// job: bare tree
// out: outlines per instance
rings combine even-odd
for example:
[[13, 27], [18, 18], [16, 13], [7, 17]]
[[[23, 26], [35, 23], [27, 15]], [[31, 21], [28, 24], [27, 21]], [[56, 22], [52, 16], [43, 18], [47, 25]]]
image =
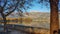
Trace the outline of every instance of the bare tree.
[[[7, 22], [6, 19], [6, 17], [12, 13], [13, 12], [19, 10], [17, 9], [21, 10], [25, 9], [24, 10], [28, 8], [31, 4], [31, 2], [34, 0], [0, 0], [0, 12], [4, 21], [3, 24], [4, 22], [4, 30], [5, 32]], [[27, 5], [29, 6], [26, 6]]]

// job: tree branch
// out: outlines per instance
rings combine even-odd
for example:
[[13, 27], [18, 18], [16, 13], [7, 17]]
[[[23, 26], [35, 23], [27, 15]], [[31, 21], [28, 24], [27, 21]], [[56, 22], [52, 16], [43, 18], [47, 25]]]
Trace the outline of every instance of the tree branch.
[[5, 0], [4, 4], [5, 3], [3, 6], [3, 8], [6, 6], [7, 2], [7, 0]]
[[17, 6], [19, 2], [19, 0], [16, 4], [15, 8], [11, 11], [9, 11], [9, 13], [5, 15], [6, 17], [12, 13], [13, 12], [14, 12], [17, 7]]
[[6, 10], [10, 9], [16, 5], [12, 5], [14, 6], [11, 6], [5, 9]]

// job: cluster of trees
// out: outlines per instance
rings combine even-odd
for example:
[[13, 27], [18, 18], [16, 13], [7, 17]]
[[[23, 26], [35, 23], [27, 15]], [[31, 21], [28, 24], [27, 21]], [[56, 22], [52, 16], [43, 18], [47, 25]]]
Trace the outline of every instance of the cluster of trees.
[[[21, 23], [21, 20], [23, 24], [23, 22], [26, 23], [31, 23], [32, 22], [32, 18], [26, 17], [28, 18], [22, 18], [22, 21], [21, 18], [6, 18], [8, 24], [11, 23], [12, 24], [13, 23], [17, 23], [17, 24]], [[0, 18], [0, 23], [2, 21], [3, 22], [2, 18], [1, 20]]]
[[23, 22], [27, 23], [31, 23], [32, 22], [32, 18], [25, 18], [24, 17]]
[[14, 19], [8, 19], [7, 22], [9, 20], [9, 22], [14, 22], [19, 23], [17, 22], [21, 23], [21, 20], [23, 24], [23, 22], [26, 23], [31, 23], [32, 22], [32, 18], [22, 18], [22, 21], [21, 18], [17, 18], [19, 19], [16, 18]]

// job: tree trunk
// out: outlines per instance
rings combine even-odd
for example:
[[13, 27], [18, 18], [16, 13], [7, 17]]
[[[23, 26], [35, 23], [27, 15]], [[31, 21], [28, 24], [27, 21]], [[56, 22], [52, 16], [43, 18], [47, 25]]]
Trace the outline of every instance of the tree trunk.
[[54, 34], [57, 33], [58, 34], [59, 25], [59, 21], [58, 12], [58, 0], [50, 0], [50, 6], [51, 10], [50, 19], [50, 34]]
[[3, 18], [4, 24], [4, 31], [6, 31], [6, 23], [7, 23], [5, 15], [2, 13], [1, 14]]

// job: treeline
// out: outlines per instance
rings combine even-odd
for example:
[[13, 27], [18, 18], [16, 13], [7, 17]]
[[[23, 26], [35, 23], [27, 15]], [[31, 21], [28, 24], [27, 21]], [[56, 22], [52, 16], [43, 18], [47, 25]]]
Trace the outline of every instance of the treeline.
[[[28, 21], [28, 23], [32, 22], [32, 18], [6, 18], [8, 23], [13, 22], [17, 22], [15, 23], [20, 22], [22, 22], [20, 21], [27, 23]], [[3, 20], [4, 19], [0, 18], [0, 22], [3, 22]]]

